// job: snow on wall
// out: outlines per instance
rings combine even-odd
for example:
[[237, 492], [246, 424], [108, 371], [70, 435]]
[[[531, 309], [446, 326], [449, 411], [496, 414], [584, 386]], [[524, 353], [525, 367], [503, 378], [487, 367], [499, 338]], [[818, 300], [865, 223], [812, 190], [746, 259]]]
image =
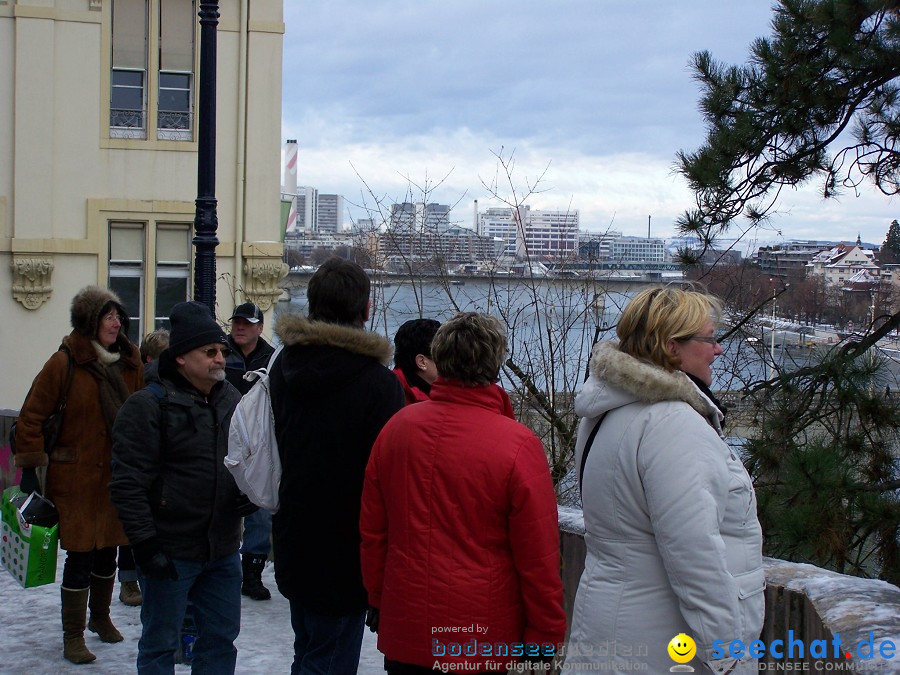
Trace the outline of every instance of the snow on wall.
[[[852, 664], [846, 664], [850, 669], [859, 672], [900, 673], [900, 588], [884, 581], [848, 576], [807, 564], [796, 563], [770, 558], [763, 558], [767, 583], [770, 587], [777, 586], [806, 595], [822, 623], [833, 634], [839, 634], [841, 645], [852, 652]], [[558, 505], [558, 521], [561, 532], [584, 536], [585, 530], [584, 519], [581, 509]], [[871, 657], [863, 659], [856, 653], [858, 644], [871, 640], [876, 644]], [[894, 646], [893, 655], [884, 658], [877, 648], [889, 640]], [[795, 632], [800, 632], [803, 627], [793, 626]], [[863, 654], [868, 655], [868, 649], [864, 647]]]

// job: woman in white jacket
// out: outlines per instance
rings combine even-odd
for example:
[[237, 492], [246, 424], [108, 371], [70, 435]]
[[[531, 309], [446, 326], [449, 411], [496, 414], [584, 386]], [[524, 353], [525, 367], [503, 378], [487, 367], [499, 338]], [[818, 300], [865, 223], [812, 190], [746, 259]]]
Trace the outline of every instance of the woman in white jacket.
[[[583, 467], [582, 487], [587, 555], [575, 602], [569, 643], [566, 650], [566, 670], [625, 670], [665, 673], [685, 660], [670, 657], [669, 642], [683, 632], [696, 643], [696, 656], [686, 664], [698, 672], [730, 673], [739, 664], [727, 657], [729, 644], [738, 638], [746, 645], [759, 637], [763, 621], [765, 579], [761, 556], [762, 538], [751, 481], [738, 456], [722, 439], [723, 412], [709, 389], [712, 379], [711, 363], [722, 351], [713, 333], [721, 308], [715, 297], [668, 287], [642, 291], [627, 306], [616, 330], [620, 343], [599, 343], [593, 351], [589, 378], [576, 400], [576, 412], [583, 418], [578, 433], [575, 467]], [[753, 659], [739, 665], [742, 672], [755, 667]], [[584, 448], [595, 426], [597, 431], [590, 448]]]

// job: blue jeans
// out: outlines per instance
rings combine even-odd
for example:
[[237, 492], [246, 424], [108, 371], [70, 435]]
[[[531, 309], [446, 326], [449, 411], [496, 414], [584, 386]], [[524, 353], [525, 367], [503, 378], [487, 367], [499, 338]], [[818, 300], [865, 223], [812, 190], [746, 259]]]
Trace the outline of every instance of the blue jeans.
[[357, 671], [364, 628], [365, 612], [339, 616], [331, 616], [314, 613], [303, 608], [299, 602], [290, 599], [291, 623], [295, 634], [294, 649], [295, 653], [290, 675], [355, 675]]
[[262, 555], [268, 556], [271, 548], [270, 537], [272, 529], [272, 514], [267, 509], [260, 509], [244, 519], [243, 543], [241, 549], [241, 554]]
[[137, 577], [136, 568], [131, 547], [129, 546], [118, 546], [118, 557], [117, 561], [118, 567], [118, 579], [120, 583], [137, 581]]
[[174, 674], [174, 661], [186, 606], [189, 599], [193, 603], [197, 634], [193, 649], [192, 673], [208, 673], [214, 675], [234, 673], [237, 653], [234, 642], [240, 632], [241, 588], [242, 574], [239, 553], [235, 552], [208, 563], [180, 560], [173, 560], [179, 579], [162, 581], [144, 578], [139, 572], [138, 579], [143, 597], [141, 611], [142, 633], [138, 646], [137, 671], [140, 675]]

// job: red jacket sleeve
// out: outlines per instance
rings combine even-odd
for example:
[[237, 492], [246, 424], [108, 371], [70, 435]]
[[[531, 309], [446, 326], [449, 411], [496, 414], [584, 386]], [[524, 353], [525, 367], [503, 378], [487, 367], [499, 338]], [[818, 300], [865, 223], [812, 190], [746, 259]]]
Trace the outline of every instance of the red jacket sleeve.
[[564, 639], [566, 622], [563, 605], [557, 509], [554, 491], [543, 447], [537, 437], [531, 437], [519, 450], [509, 485], [511, 510], [509, 518], [509, 535], [513, 558], [520, 579], [526, 622], [523, 639], [527, 643], [560, 645]]
[[387, 515], [378, 473], [378, 465], [384, 432], [381, 433], [375, 443], [366, 468], [361, 504], [360, 528], [361, 538], [361, 567], [364, 585], [368, 594], [369, 604], [373, 607], [380, 608], [387, 552]]

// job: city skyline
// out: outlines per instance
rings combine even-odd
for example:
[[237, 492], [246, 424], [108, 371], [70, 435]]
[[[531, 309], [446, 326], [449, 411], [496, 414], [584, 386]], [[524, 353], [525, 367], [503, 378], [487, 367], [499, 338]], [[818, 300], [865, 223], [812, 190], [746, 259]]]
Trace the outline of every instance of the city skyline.
[[[673, 170], [676, 150], [694, 150], [703, 140], [704, 130], [697, 104], [700, 92], [687, 67], [690, 54], [706, 48], [723, 63], [744, 64], [751, 41], [770, 32], [771, 4], [699, 1], [677, 5], [656, 0], [620, 5], [579, 0], [556, 3], [502, 1], [485, 5], [465, 0], [450, 4], [398, 3], [387, 13], [383, 7], [351, 0], [340, 7], [294, 3], [285, 7], [285, 33], [282, 136], [299, 140], [298, 183], [345, 196], [349, 218], [367, 217], [359, 205], [374, 202], [367, 189], [388, 203], [421, 200], [422, 183], [438, 184], [427, 200], [454, 205], [452, 222], [472, 227], [474, 199], [482, 209], [498, 205], [480, 183], [496, 176], [494, 153], [515, 154], [514, 184], [521, 192], [544, 172], [543, 191], [527, 201], [533, 208], [549, 210], [579, 209], [583, 230], [619, 230], [628, 235], [646, 236], [649, 215], [652, 236], [675, 236], [674, 219], [693, 204], [690, 193]], [[797, 191], [785, 191], [768, 228], [756, 233], [759, 242], [799, 239], [867, 240], [880, 243], [897, 211], [896, 202], [865, 186], [862, 193], [822, 202], [815, 181]]]

